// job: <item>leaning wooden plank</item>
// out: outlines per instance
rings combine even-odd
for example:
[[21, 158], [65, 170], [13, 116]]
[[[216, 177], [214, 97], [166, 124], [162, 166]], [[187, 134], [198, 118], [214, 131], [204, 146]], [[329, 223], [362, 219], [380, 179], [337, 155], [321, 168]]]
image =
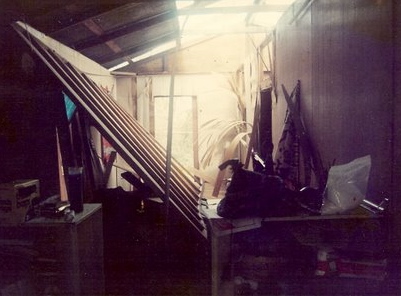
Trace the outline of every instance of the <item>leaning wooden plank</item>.
[[[114, 111], [109, 117], [107, 112], [111, 110], [108, 101], [99, 103], [99, 92], [93, 93], [88, 87], [88, 83], [83, 81], [82, 77], [67, 67], [62, 59], [50, 51], [47, 51], [34, 37], [30, 38], [23, 33], [23, 28], [19, 27], [15, 28], [22, 38], [26, 41], [56, 76], [65, 86], [70, 94], [81, 104], [94, 119], [100, 131], [106, 135], [108, 140], [115, 146], [119, 148], [118, 152], [134, 170], [140, 172], [142, 177], [148, 184], [153, 186], [156, 192], [163, 194], [163, 167], [158, 165], [153, 165], [150, 153], [136, 141], [126, 140], [131, 138], [124, 133], [128, 131], [120, 128], [126, 123], [119, 118], [120, 113]], [[182, 187], [187, 187], [186, 190], [191, 189], [190, 193], [198, 197], [196, 187], [186, 182], [182, 183], [178, 182], [171, 202], [193, 226], [204, 236], [204, 225], [197, 209], [192, 203], [188, 203], [188, 197], [183, 195]], [[182, 171], [178, 169], [177, 174], [182, 179]], [[138, 138], [139, 134], [132, 133]], [[157, 149], [153, 151], [159, 153]]]
[[66, 184], [64, 168], [63, 164], [61, 151], [59, 137], [58, 131], [56, 128], [56, 137], [57, 151], [58, 167], [59, 179], [60, 199], [63, 201], [67, 201], [68, 199], [67, 189]]
[[[249, 133], [247, 132], [243, 132], [236, 135], [227, 148], [224, 153], [223, 159], [222, 163], [233, 158], [237, 147], [240, 142], [244, 137], [249, 135]], [[223, 181], [225, 174], [225, 169], [220, 169], [217, 176], [213, 190], [212, 195], [214, 197], [218, 197], [220, 192], [221, 187], [223, 183]]]
[[[85, 87], [79, 79], [79, 78], [74, 75], [67, 66], [52, 53], [48, 51], [44, 51], [45, 57], [47, 56], [46, 60], [50, 62], [53, 66], [59, 75], [74, 94], [74, 97], [80, 100], [81, 105], [86, 106], [87, 111], [92, 112], [92, 117], [98, 118], [97, 122], [102, 125], [104, 125], [104, 129], [113, 137], [115, 142], [120, 144], [117, 146], [124, 147], [127, 151], [132, 150], [139, 150], [138, 147], [132, 146], [127, 146], [123, 144], [125, 141], [125, 137], [120, 130], [116, 128], [119, 124], [109, 117], [103, 117], [103, 121], [99, 120], [106, 111], [97, 105], [96, 99]], [[155, 176], [151, 174], [155, 171], [148, 166], [151, 164], [150, 159], [146, 159], [146, 156], [142, 156], [142, 162], [138, 164], [142, 169], [140, 170], [146, 170], [146, 173], [149, 177], [149, 181], [155, 183], [157, 192], [163, 192], [162, 188], [154, 181]], [[91, 99], [85, 99], [86, 97]]]
[[[187, 212], [190, 216], [194, 215], [196, 217], [191, 217], [200, 220], [199, 215], [197, 215], [196, 210], [192, 210], [192, 212], [196, 212], [195, 213], [191, 213], [191, 210], [191, 209], [187, 207], [188, 205], [183, 204], [183, 200], [185, 204], [185, 199], [181, 199], [176, 199], [176, 203], [181, 203], [181, 205], [183, 208], [183, 212]], [[101, 110], [104, 111], [99, 114], [105, 114], [105, 110]], [[79, 79], [75, 82], [79, 83], [80, 81]], [[90, 96], [90, 94], [86, 93], [86, 95]], [[113, 119], [108, 119], [111, 120], [113, 123]], [[70, 72], [69, 74], [71, 74]], [[85, 92], [85, 89], [84, 90]], [[96, 100], [95, 101], [96, 103]]]
[[[142, 159], [150, 166], [149, 169], [158, 183], [164, 185], [164, 167], [156, 162], [152, 161], [154, 157], [149, 157], [149, 153], [146, 152], [146, 148], [142, 147], [140, 142], [130, 142], [128, 141], [136, 138], [136, 134], [130, 134], [129, 127], [126, 126], [125, 122], [121, 120], [121, 114], [115, 114], [116, 110], [111, 110], [107, 104], [98, 94], [95, 89], [88, 89], [89, 86], [79, 78], [79, 73], [67, 63], [67, 67], [61, 63], [60, 67], [64, 69], [69, 76], [71, 78], [84, 94], [84, 97], [92, 99], [92, 109], [100, 110], [101, 111], [97, 114], [99, 118], [103, 118], [103, 122], [111, 122], [112, 127], [120, 127], [114, 131], [115, 134], [121, 132], [120, 130], [123, 130], [121, 142], [127, 146], [132, 147], [137, 147], [135, 151], [137, 154], [141, 154]], [[173, 198], [176, 198], [176, 203], [181, 205], [188, 214], [196, 218], [197, 209], [192, 209], [185, 195], [182, 197], [174, 195]], [[179, 190], [182, 188], [178, 187], [177, 188], [173, 188], [173, 190]], [[136, 144], [139, 144], [138, 148]]]
[[259, 101], [260, 100], [256, 99], [255, 104], [254, 117], [253, 121], [251, 137], [250, 138], [245, 162], [244, 166], [247, 170], [249, 166], [252, 153], [256, 145], [257, 134], [259, 130], [259, 126], [258, 126], [260, 115], [260, 106]]
[[[138, 152], [152, 155], [152, 162], [154, 162], [154, 166], [153, 169], [159, 172], [160, 182], [164, 182], [165, 173], [165, 165], [164, 161], [165, 157], [158, 156], [155, 150], [151, 149], [142, 148]], [[124, 126], [125, 132], [128, 136], [126, 141], [133, 140], [136, 138], [140, 138], [141, 142], [146, 139], [146, 135], [140, 136], [136, 131], [132, 130], [131, 125], [130, 127], [129, 121], [124, 121], [120, 123]], [[100, 104], [104, 105], [105, 110], [110, 111], [112, 115], [113, 113], [117, 115], [117, 118], [122, 118], [124, 117], [118, 109], [114, 110], [108, 108], [107, 104], [107, 100]], [[177, 188], [172, 188], [172, 190], [176, 191], [181, 189], [188, 185], [184, 183], [180, 183]], [[191, 194], [196, 194], [196, 191], [188, 192], [182, 192], [183, 196], [188, 196]], [[187, 203], [187, 198], [183, 198], [183, 202]], [[146, 145], [146, 142], [144, 145], [151, 148], [152, 144]], [[91, 90], [94, 91], [96, 90]]]
[[[83, 94], [80, 98], [86, 98], [86, 102], [90, 101], [91, 110], [97, 110], [96, 115], [100, 118], [102, 122], [108, 122], [112, 131], [114, 131], [114, 135], [119, 135], [121, 144], [134, 149], [130, 151], [135, 153], [145, 164], [150, 165], [148, 169], [160, 186], [164, 185], [163, 173], [165, 168], [161, 167], [157, 167], [158, 163], [153, 161], [153, 157], [149, 157], [149, 153], [146, 153], [146, 148], [139, 143], [131, 142], [128, 140], [135, 138], [135, 134], [131, 134], [124, 121], [121, 121], [120, 114], [113, 116], [114, 112], [108, 108], [106, 103], [102, 100], [94, 90], [90, 91], [87, 89], [88, 85], [83, 82], [79, 77], [79, 74], [67, 63], [68, 65], [60, 64], [60, 67], [65, 70], [69, 77], [75, 84], [75, 86], [79, 88], [77, 91], [78, 93], [82, 92]], [[181, 212], [185, 214], [187, 218], [198, 222], [200, 219], [196, 209], [189, 204], [186, 198], [183, 198], [179, 195], [172, 195], [176, 205], [179, 205]], [[118, 126], [120, 128], [113, 129]], [[120, 148], [120, 145], [115, 146]], [[122, 129], [123, 133], [120, 134]]]
[[[71, 94], [73, 94], [75, 98], [80, 98], [82, 95], [82, 93], [77, 92], [78, 88], [74, 87], [74, 84], [59, 66], [57, 60], [53, 60], [53, 58], [49, 57], [48, 53], [38, 42], [33, 36], [29, 35], [25, 35], [23, 31], [21, 31], [22, 27], [14, 25], [14, 27], [24, 41], [28, 43], [35, 52], [65, 86]], [[156, 183], [154, 181], [152, 177], [146, 170], [139, 161], [134, 161], [134, 167], [139, 170], [143, 172], [143, 177], [146, 181], [150, 183], [155, 187], [157, 192], [162, 192], [162, 188]], [[92, 109], [82, 100], [79, 101], [85, 108], [92, 117], [96, 117], [96, 115]], [[109, 129], [104, 123], [100, 122], [100, 126], [111, 134], [113, 139], [116, 143], [121, 141], [111, 133]], [[129, 155], [128, 149], [124, 148], [123, 151], [124, 154]]]
[[[158, 163], [163, 165], [163, 175], [166, 168], [164, 168], [166, 156], [165, 151], [149, 132], [145, 130], [124, 110], [119, 110], [118, 106], [112, 98], [106, 98], [105, 102], [110, 102], [111, 106], [108, 106], [111, 108], [111, 112], [116, 112], [121, 117], [128, 127], [134, 128], [131, 132], [134, 136], [138, 135], [142, 141], [154, 158]], [[187, 191], [183, 193], [189, 198], [194, 197], [199, 193], [199, 187], [194, 183], [193, 178], [191, 179], [188, 177], [189, 173], [182, 167], [174, 160], [172, 164], [172, 177], [173, 183], [178, 183], [179, 186]], [[192, 198], [193, 205], [197, 205], [197, 199]], [[95, 91], [97, 85], [93, 85], [94, 91]]]
[[[147, 147], [154, 151], [155, 151], [157, 159], [164, 163], [165, 162], [166, 154], [164, 147], [162, 147], [158, 141], [156, 141], [154, 137], [134, 120], [125, 110], [120, 110], [119, 113], [123, 118], [125, 122], [129, 123], [141, 137]], [[172, 163], [172, 171], [177, 173], [177, 177], [182, 184], [189, 187], [192, 192], [197, 194], [199, 191], [198, 186], [193, 180], [193, 176], [173, 158]], [[115, 105], [114, 108], [120, 108], [111, 96], [103, 91], [104, 95], [109, 96], [106, 101], [109, 101]]]
[[113, 165], [115, 161], [117, 155], [116, 151], [111, 151], [110, 157], [105, 165], [104, 180], [104, 181], [106, 185], [108, 181], [110, 176]]

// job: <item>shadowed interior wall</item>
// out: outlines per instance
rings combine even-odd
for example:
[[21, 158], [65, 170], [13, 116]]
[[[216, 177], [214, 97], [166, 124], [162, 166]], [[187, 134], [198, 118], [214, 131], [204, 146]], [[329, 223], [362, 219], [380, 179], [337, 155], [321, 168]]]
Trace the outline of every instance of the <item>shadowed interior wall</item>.
[[281, 93], [281, 84], [285, 85], [288, 91], [292, 90], [297, 80], [301, 80], [301, 112], [307, 129], [311, 135], [313, 144], [320, 152], [324, 166], [328, 168], [328, 163], [342, 164], [368, 154], [372, 156], [372, 167], [369, 188], [369, 198], [381, 198], [384, 192], [389, 190], [391, 181], [392, 93], [392, 60], [391, 1], [362, 1], [358, 0], [348, 1], [332, 0], [330, 1], [314, 1], [310, 8], [297, 19], [292, 21], [296, 10], [287, 12], [280, 22], [276, 31], [277, 85], [279, 93], [277, 111], [282, 115], [287, 105]]
[[314, 2], [296, 17], [297, 13], [307, 1], [297, 1], [279, 22], [276, 32], [276, 58], [278, 97], [274, 124], [275, 140], [282, 125], [282, 119], [285, 113], [286, 103], [281, 91], [281, 84], [284, 84], [290, 93], [297, 80], [301, 80], [301, 113], [313, 144], [321, 154], [323, 165], [328, 169], [330, 163], [343, 164], [368, 154], [372, 156], [372, 165], [368, 189], [368, 198], [379, 202], [386, 194], [391, 196], [392, 181], [393, 149], [397, 150], [393, 145], [393, 126], [394, 122], [393, 111], [394, 107], [393, 92], [393, 5], [392, 1], [338, 0], [320, 0]]
[[0, 50], [2, 54], [0, 61], [0, 177], [0, 183], [10, 182], [17, 179], [39, 179], [41, 197], [47, 197], [59, 193], [56, 141], [56, 126], [64, 114], [62, 93], [58, 80], [46, 68], [43, 63], [39, 60], [10, 27], [0, 26], [0, 31], [2, 38], [0, 42]]
[[401, 254], [401, 193], [401, 172], [401, 116], [399, 116], [401, 113], [401, 86], [397, 82], [401, 81], [401, 25], [400, 21], [401, 11], [401, 3], [394, 1], [393, 16], [393, 22], [392, 26], [394, 35], [394, 44], [393, 51], [394, 55], [393, 70], [393, 99], [394, 97], [393, 106], [394, 106], [392, 115], [393, 121], [393, 146], [392, 175], [392, 194], [391, 211], [392, 239], [392, 247], [397, 250], [398, 271], [401, 269], [401, 260], [399, 254]]

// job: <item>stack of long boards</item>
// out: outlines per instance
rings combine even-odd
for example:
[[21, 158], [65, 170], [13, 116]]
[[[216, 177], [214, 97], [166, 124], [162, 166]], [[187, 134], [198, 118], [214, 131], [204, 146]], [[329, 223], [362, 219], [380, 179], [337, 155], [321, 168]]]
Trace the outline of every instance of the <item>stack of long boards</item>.
[[[167, 154], [165, 148], [160, 145], [150, 133], [146, 130], [108, 94], [97, 85], [88, 77], [58, 55], [37, 39], [27, 30], [16, 22], [13, 27], [25, 41], [64, 85], [67, 91], [91, 116], [102, 134], [113, 146], [121, 156], [156, 194], [165, 199], [166, 193], [166, 163]], [[206, 231], [203, 220], [198, 211], [198, 200], [200, 192], [199, 186], [194, 179], [176, 160], [172, 159], [170, 169], [169, 192], [168, 196], [171, 203], [199, 233], [206, 237]]]

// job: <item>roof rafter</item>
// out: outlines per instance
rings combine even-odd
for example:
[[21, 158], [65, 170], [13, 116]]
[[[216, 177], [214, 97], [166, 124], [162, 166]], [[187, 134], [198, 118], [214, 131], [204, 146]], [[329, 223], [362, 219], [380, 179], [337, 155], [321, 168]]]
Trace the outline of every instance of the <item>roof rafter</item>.
[[136, 32], [166, 21], [173, 19], [176, 15], [175, 11], [168, 11], [154, 16], [137, 21], [125, 24], [125, 25], [117, 29], [99, 36], [94, 36], [94, 37], [77, 42], [71, 45], [74, 49], [80, 50], [99, 45], [107, 42], [111, 40], [119, 38], [131, 33]]
[[200, 7], [202, 8], [197, 7], [185, 8], [177, 10], [177, 15], [186, 15], [209, 14], [224, 14], [247, 13], [255, 13], [278, 12], [284, 12], [288, 7], [288, 5], [280, 5], [257, 5], [243, 6], [221, 7]]
[[138, 46], [127, 49], [118, 53], [106, 55], [96, 60], [100, 63], [103, 64], [108, 63], [128, 56], [135, 55], [133, 54], [138, 55], [142, 53], [152, 49], [155, 47], [167, 42], [172, 41], [177, 39], [177, 34], [176, 32], [172, 32], [163, 35], [158, 38], [153, 39], [149, 41]]

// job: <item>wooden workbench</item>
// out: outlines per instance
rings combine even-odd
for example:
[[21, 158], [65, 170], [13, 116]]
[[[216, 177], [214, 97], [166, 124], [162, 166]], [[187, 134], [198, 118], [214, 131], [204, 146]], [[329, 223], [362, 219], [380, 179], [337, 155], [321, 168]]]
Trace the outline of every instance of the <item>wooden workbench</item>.
[[227, 284], [222, 280], [224, 271], [230, 262], [232, 243], [234, 235], [257, 229], [270, 223], [292, 223], [300, 226], [304, 225], [308, 222], [321, 224], [328, 223], [336, 225], [341, 225], [341, 223], [348, 223], [352, 220], [357, 220], [352, 224], [358, 224], [368, 219], [372, 219], [380, 218], [380, 216], [374, 215], [351, 214], [335, 215], [307, 216], [275, 217], [250, 217], [238, 219], [226, 219], [219, 216], [216, 211], [220, 198], [208, 198], [201, 201], [200, 206], [200, 211], [204, 218], [208, 228], [208, 238], [210, 242], [211, 254], [211, 268], [212, 296], [233, 295], [233, 284]]

